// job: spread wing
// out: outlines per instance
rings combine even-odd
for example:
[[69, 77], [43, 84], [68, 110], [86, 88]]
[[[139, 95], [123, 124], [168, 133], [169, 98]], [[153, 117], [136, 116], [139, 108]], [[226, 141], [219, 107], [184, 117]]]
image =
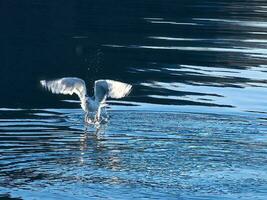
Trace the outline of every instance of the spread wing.
[[95, 99], [101, 103], [105, 101], [107, 97], [118, 99], [126, 96], [129, 94], [132, 88], [132, 85], [126, 83], [118, 82], [120, 81], [106, 80], [99, 80], [95, 81], [94, 91]]
[[87, 94], [85, 82], [81, 79], [73, 77], [65, 77], [67, 78], [63, 78], [55, 80], [50, 81], [42, 80], [40, 82], [43, 87], [47, 89], [53, 93], [58, 94], [67, 94], [71, 95], [74, 94], [78, 95], [81, 101], [81, 105], [84, 110], [85, 110], [86, 94]]

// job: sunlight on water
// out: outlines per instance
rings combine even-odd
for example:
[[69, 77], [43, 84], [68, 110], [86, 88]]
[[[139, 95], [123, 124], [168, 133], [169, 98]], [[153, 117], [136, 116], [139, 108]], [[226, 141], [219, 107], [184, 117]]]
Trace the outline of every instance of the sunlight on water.
[[232, 24], [235, 24], [241, 26], [245, 26], [261, 28], [267, 28], [267, 24], [266, 22], [252, 21], [242, 21], [238, 20], [222, 19], [215, 19], [199, 18], [194, 18], [193, 20], [199, 21], [203, 21], [220, 22]]
[[[205, 66], [185, 64], [180, 64], [156, 63], [155, 68], [136, 67], [132, 68], [132, 72], [139, 74], [141, 73], [153, 76], [163, 77], [163, 74], [170, 75], [174, 78], [169, 81], [162, 81], [144, 82], [140, 84], [155, 91], [152, 94], [147, 94], [148, 98], [160, 100], [168, 100], [177, 101], [177, 105], [182, 100], [189, 101], [195, 104], [214, 106], [229, 106], [234, 108], [238, 111], [266, 112], [266, 103], [264, 99], [267, 94], [266, 86], [266, 71], [262, 64], [266, 62], [260, 61], [256, 65], [252, 63], [248, 62], [241, 66], [227, 66], [215, 64]], [[171, 52], [175, 50], [184, 51], [206, 53], [225, 53], [230, 58], [229, 54], [233, 53], [233, 59], [261, 59], [267, 56], [267, 52], [264, 46], [266, 46], [266, 39], [262, 38], [243, 37], [239, 38], [226, 36], [221, 38], [194, 38], [170, 37], [166, 34], [163, 36], [148, 36], [148, 39], [153, 40], [153, 45], [146, 44], [141, 45], [133, 44], [129, 45], [117, 44], [105, 44], [106, 47], [132, 49], [136, 51], [143, 49], [162, 51], [162, 50]], [[205, 18], [192, 18], [192, 21], [205, 21], [203, 25], [208, 25], [212, 27], [219, 24], [206, 24], [210, 22], [216, 22], [228, 29], [228, 24], [235, 24], [238, 26], [249, 26], [264, 27], [264, 22], [259, 22], [223, 19]], [[152, 23], [176, 25], [184, 25], [182, 23], [166, 21], [162, 18], [143, 18]], [[157, 94], [157, 88], [166, 90], [167, 93]], [[262, 34], [265, 32], [249, 32], [252, 34]], [[183, 76], [189, 76], [188, 81], [185, 82]], [[166, 45], [155, 45], [162, 42]], [[175, 91], [178, 95], [173, 95]], [[180, 41], [181, 45], [177, 46]]]
[[[185, 199], [193, 197], [202, 199], [208, 194], [211, 199], [234, 197], [242, 197], [247, 198], [256, 197], [260, 198], [266, 195], [265, 187], [267, 182], [266, 166], [261, 164], [266, 162], [267, 142], [267, 126], [266, 119], [231, 115], [200, 114], [188, 113], [141, 111], [110, 111], [111, 118], [107, 126], [103, 126], [99, 129], [90, 128], [85, 130], [80, 110], [69, 110], [52, 109], [48, 110], [1, 111], [0, 144], [0, 187], [1, 193], [8, 193], [13, 197], [21, 197], [26, 199], [61, 197], [65, 199], [104, 198], [147, 198], [159, 198], [176, 199], [180, 197]], [[18, 189], [10, 191], [9, 187]], [[257, 196], [252, 192], [258, 190]]]
[[233, 48], [227, 48], [209, 47], [191, 47], [185, 46], [187, 47], [179, 46], [147, 46], [143, 45], [141, 46], [135, 45], [129, 46], [115, 45], [111, 45], [107, 44], [109, 45], [103, 45], [107, 47], [132, 48], [139, 48], [148, 49], [167, 50], [175, 50], [194, 51], [198, 51], [215, 52], [219, 52], [236, 53], [240, 53], [251, 54], [254, 56], [255, 56], [259, 55], [260, 57], [263, 56], [267, 56], [267, 50], [263, 48], [253, 48], [248, 49], [232, 47]]

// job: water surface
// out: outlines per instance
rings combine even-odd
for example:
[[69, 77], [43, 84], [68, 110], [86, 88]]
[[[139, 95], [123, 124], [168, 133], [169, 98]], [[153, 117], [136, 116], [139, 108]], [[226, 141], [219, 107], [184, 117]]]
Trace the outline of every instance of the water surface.
[[65, 3], [47, 0], [49, 1], [7, 2], [3, 3], [3, 14], [6, 18], [1, 34], [3, 59], [0, 59], [0, 82], [2, 95], [0, 99], [1, 107], [14, 108], [77, 108], [73, 104], [58, 102], [55, 98], [62, 99], [66, 97], [56, 97], [44, 92], [40, 87], [39, 80], [58, 78], [65, 76], [76, 76], [84, 79], [88, 85], [88, 92], [92, 94], [92, 87], [95, 79], [106, 78], [120, 80], [134, 85], [133, 94], [125, 101], [170, 105], [202, 106], [203, 109], [216, 107], [229, 108], [237, 112], [251, 112], [266, 113], [267, 103], [266, 99], [267, 45], [267, 5], [265, 1], [258, 0], [246, 1], [211, 0], [197, 1], [192, 0], [180, 1], [169, 0], [145, 1], [109, 1], [84, 1]]
[[[1, 16], [4, 20], [1, 26], [0, 73], [1, 96], [0, 101], [0, 198], [25, 199], [216, 199], [266, 199], [267, 183], [267, 142], [267, 116], [267, 77], [267, 3], [263, 0], [253, 0], [247, 1], [209, 0], [197, 1], [193, 0], [119, 1], [46, 1], [32, 0], [27, 2], [17, 1], [9, 1], [1, 2]], [[111, 118], [108, 124], [99, 129], [84, 126], [82, 113], [76, 97], [53, 95], [41, 89], [39, 82], [42, 79], [52, 79], [67, 76], [81, 77], [87, 82], [89, 95], [93, 93], [92, 87], [96, 79], [108, 78], [133, 84], [133, 92], [121, 102], [109, 100], [109, 111]]]
[[33, 199], [51, 199], [55, 198], [70, 199], [163, 199], [264, 199], [266, 195], [267, 175], [266, 170], [267, 154], [267, 126], [266, 119], [260, 118], [229, 115], [182, 113], [173, 112], [137, 111], [109, 111], [112, 116], [109, 124], [98, 129], [91, 127], [85, 129], [80, 110], [72, 110], [53, 109], [49, 110], [27, 110], [1, 111], [0, 139], [0, 188], [2, 195], [14, 198]]

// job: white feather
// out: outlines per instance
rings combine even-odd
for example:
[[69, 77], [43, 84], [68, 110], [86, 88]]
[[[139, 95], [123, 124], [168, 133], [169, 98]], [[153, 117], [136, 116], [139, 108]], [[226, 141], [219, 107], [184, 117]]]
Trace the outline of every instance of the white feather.
[[94, 91], [95, 99], [101, 103], [105, 101], [107, 97], [118, 99], [126, 96], [130, 93], [132, 86], [132, 85], [126, 83], [118, 82], [120, 81], [106, 80], [99, 80], [95, 81]]
[[97, 118], [99, 118], [100, 114], [102, 108], [106, 106], [105, 101], [107, 97], [119, 99], [126, 96], [131, 92], [132, 85], [124, 83], [118, 81], [108, 80], [99, 80], [95, 81], [94, 92], [94, 97], [87, 97], [87, 92], [85, 82], [81, 79], [73, 77], [67, 77], [59, 79], [50, 81], [42, 80], [40, 81], [41, 85], [53, 93], [60, 94], [70, 94], [68, 95], [76, 94], [79, 96], [81, 103], [81, 107], [86, 113], [91, 112], [97, 112]]
[[63, 78], [55, 80], [50, 81], [42, 80], [40, 81], [41, 85], [53, 93], [58, 94], [68, 94], [70, 95], [75, 94], [79, 96], [83, 110], [86, 110], [86, 96], [87, 92], [86, 90], [86, 86], [83, 80], [78, 78], [72, 77], [65, 77], [67, 78]]

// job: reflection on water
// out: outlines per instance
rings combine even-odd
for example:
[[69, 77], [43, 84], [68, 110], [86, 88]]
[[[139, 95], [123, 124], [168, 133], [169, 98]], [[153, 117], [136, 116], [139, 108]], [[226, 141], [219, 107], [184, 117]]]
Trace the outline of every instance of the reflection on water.
[[[148, 102], [163, 104], [194, 105], [232, 107], [239, 111], [266, 112], [267, 105], [265, 99], [267, 94], [266, 85], [267, 81], [266, 76], [266, 59], [267, 55], [266, 46], [266, 23], [262, 14], [267, 7], [259, 5], [264, 2], [254, 1], [250, 2], [251, 6], [245, 10], [240, 5], [240, 1], [236, 2], [223, 4], [214, 2], [210, 5], [202, 4], [201, 8], [203, 12], [220, 7], [225, 13], [216, 14], [210, 13], [210, 18], [201, 17], [183, 18], [177, 18], [161, 16], [143, 18], [152, 31], [146, 35], [146, 39], [140, 42], [136, 41], [131, 43], [119, 42], [111, 44], [104, 44], [105, 47], [115, 49], [119, 48], [129, 53], [136, 54], [148, 54], [150, 61], [142, 65], [132, 67], [130, 70], [138, 78], [141, 83], [140, 91], [142, 95], [138, 98], [134, 96], [134, 100]], [[200, 8], [200, 5], [194, 5], [192, 9], [198, 13], [194, 8]], [[245, 13], [247, 18], [241, 16], [241, 12]], [[153, 32], [153, 30], [162, 30], [159, 32]], [[261, 14], [256, 13], [262, 10]]]
[[[59, 102], [54, 98], [60, 98], [43, 93], [38, 84], [40, 79], [50, 79], [65, 76], [76, 76], [84, 79], [90, 89], [95, 79], [106, 78], [132, 83], [134, 87], [133, 93], [126, 100], [131, 104], [148, 103], [164, 105], [180, 105], [193, 107], [202, 106], [203, 110], [216, 107], [223, 108], [232, 108], [232, 112], [245, 112], [249, 111], [261, 113], [267, 112], [266, 108], [267, 84], [266, 74], [267, 60], [267, 44], [266, 1], [257, 0], [247, 1], [219, 1], [215, 0], [193, 1], [167, 1], [159, 0], [155, 2], [135, 2], [127, 1], [120, 3], [102, 1], [82, 2], [74, 2], [66, 4], [59, 12], [53, 9], [59, 3], [30, 1], [26, 4], [7, 3], [3, 4], [8, 18], [7, 22], [8, 28], [2, 30], [3, 46], [5, 53], [5, 59], [1, 59], [0, 82], [4, 94], [0, 100], [2, 107], [19, 107], [26, 108], [52, 107], [61, 108], [78, 106], [65, 102]], [[30, 29], [24, 27], [29, 27], [27, 22], [31, 22]], [[25, 14], [25, 10], [33, 11]], [[50, 24], [50, 19], [56, 19]], [[17, 28], [18, 23], [21, 28]], [[10, 17], [11, 12], [14, 16]]]
[[16, 111], [1, 111], [0, 138], [0, 190], [3, 195], [28, 199], [61, 197], [65, 199], [109, 198], [113, 199], [160, 198], [171, 199], [186, 198], [202, 199], [206, 197], [211, 199], [226, 198], [232, 199], [239, 198], [254, 198], [263, 199], [266, 194], [267, 175], [265, 166], [267, 149], [266, 137], [267, 129], [266, 119], [261, 118], [230, 115], [198, 114], [167, 112], [111, 111], [112, 118], [108, 125], [99, 129], [89, 128], [85, 131], [80, 110], [18, 110]]

